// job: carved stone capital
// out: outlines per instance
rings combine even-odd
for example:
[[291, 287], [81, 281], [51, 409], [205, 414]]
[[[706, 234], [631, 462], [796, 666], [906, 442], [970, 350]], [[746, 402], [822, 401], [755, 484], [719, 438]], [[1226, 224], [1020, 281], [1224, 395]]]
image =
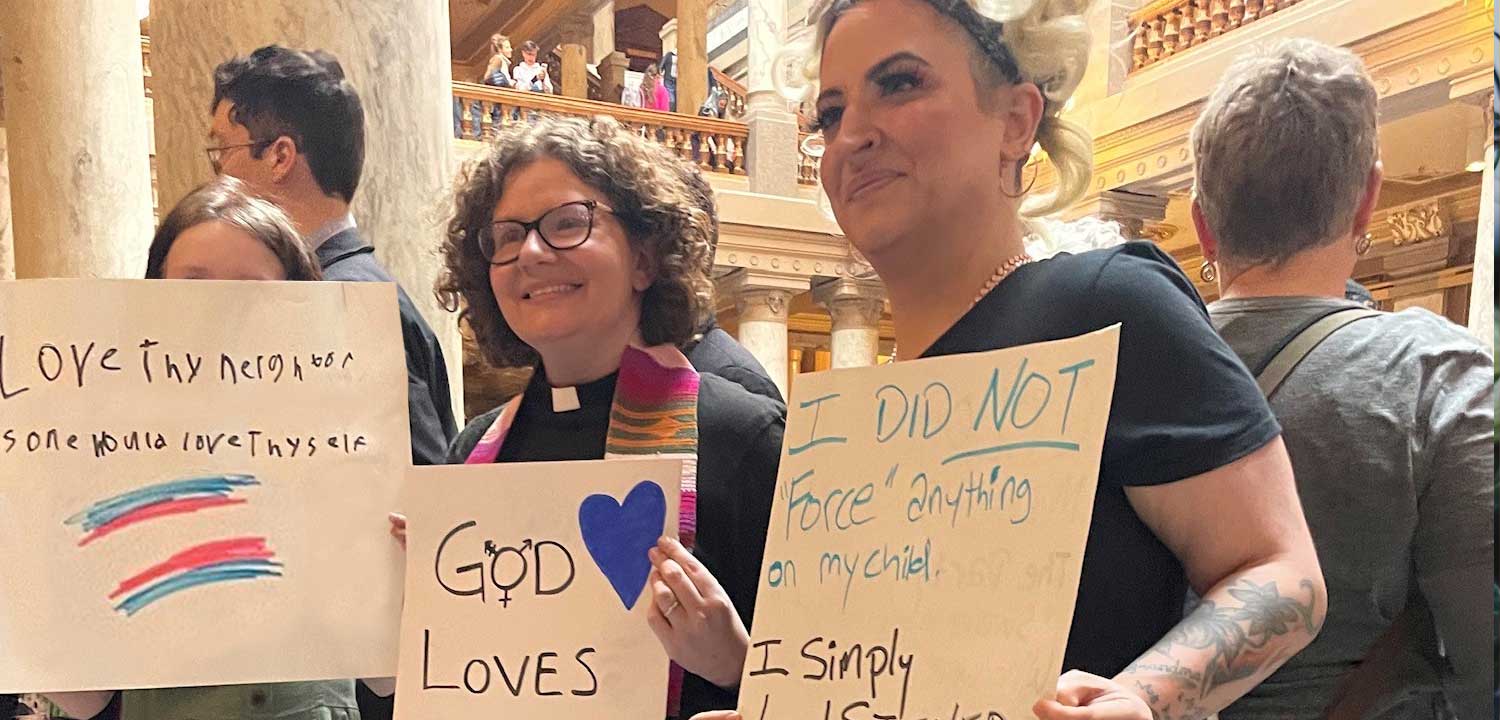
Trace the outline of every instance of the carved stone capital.
[[1387, 224], [1393, 236], [1393, 242], [1396, 246], [1413, 245], [1445, 237], [1449, 234], [1450, 226], [1443, 208], [1436, 202], [1429, 202], [1390, 211], [1387, 217]]
[[787, 311], [792, 295], [790, 291], [777, 288], [764, 288], [748, 287], [740, 290], [736, 297], [736, 308], [742, 321], [777, 321], [785, 323], [788, 316]]
[[876, 280], [856, 280], [849, 278], [833, 278], [817, 284], [813, 289], [814, 300], [825, 307], [830, 313], [834, 330], [847, 329], [877, 329], [884, 311], [885, 295], [883, 286]]

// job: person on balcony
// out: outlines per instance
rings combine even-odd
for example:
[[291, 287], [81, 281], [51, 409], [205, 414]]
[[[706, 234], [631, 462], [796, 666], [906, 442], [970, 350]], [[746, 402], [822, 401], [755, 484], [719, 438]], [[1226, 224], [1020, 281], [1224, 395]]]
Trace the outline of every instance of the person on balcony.
[[[734, 705], [745, 656], [784, 432], [785, 406], [714, 375], [695, 371], [681, 350], [714, 307], [707, 260], [712, 226], [680, 172], [681, 164], [666, 148], [637, 135], [605, 115], [592, 119], [548, 117], [506, 130], [461, 172], [442, 253], [446, 270], [436, 289], [469, 325], [486, 360], [497, 367], [534, 366], [534, 374], [523, 394], [472, 421], [456, 438], [448, 459], [455, 463], [585, 460], [624, 455], [657, 454], [696, 456], [696, 466], [685, 464], [684, 490], [682, 542], [664, 541], [653, 552], [651, 627], [685, 674], [674, 670], [667, 716]], [[620, 423], [614, 418], [670, 416], [675, 422], [643, 429], [637, 420]], [[709, 588], [688, 589], [705, 567], [721, 580]], [[405, 519], [392, 516], [392, 533], [404, 538]]]
[[[509, 88], [515, 86], [511, 76], [511, 58], [513, 51], [510, 39], [505, 35], [497, 33], [490, 38], [491, 55], [479, 80], [481, 84], [502, 88]], [[484, 138], [482, 120], [482, 104], [475, 100], [471, 105], [472, 137], [477, 140]], [[490, 110], [491, 127], [498, 131], [502, 111], [499, 105], [495, 103]]]
[[678, 56], [675, 48], [664, 53], [658, 65], [659, 74], [662, 86], [666, 89], [668, 96], [668, 110], [676, 112]]
[[641, 90], [645, 108], [660, 111], [670, 111], [671, 105], [671, 99], [668, 91], [662, 81], [661, 75], [657, 65], [651, 63], [644, 72], [641, 83]]
[[644, 97], [642, 90], [642, 86], [644, 82], [644, 75], [634, 84], [626, 83], [622, 89], [621, 103], [623, 106], [641, 108], [645, 106]]
[[1294, 40], [1240, 57], [1228, 68], [1193, 129], [1197, 185], [1191, 212], [1205, 259], [1204, 277], [1218, 282], [1221, 299], [1208, 307], [1213, 323], [1246, 365], [1266, 377], [1291, 362], [1269, 401], [1284, 429], [1298, 488], [1328, 584], [1328, 621], [1316, 641], [1220, 715], [1225, 720], [1376, 717], [1439, 718], [1450, 702], [1462, 720], [1491, 714], [1495, 655], [1491, 627], [1493, 548], [1493, 357], [1466, 329], [1419, 307], [1383, 314], [1346, 299], [1347, 279], [1372, 242], [1368, 231], [1382, 185], [1376, 87], [1356, 54], [1308, 40]]
[[537, 61], [539, 47], [536, 42], [529, 40], [522, 44], [523, 61], [516, 64], [512, 71], [512, 75], [515, 85], [519, 89], [551, 94], [555, 91], [546, 66]]
[[[324, 278], [315, 257], [306, 247], [289, 218], [272, 203], [250, 196], [247, 186], [230, 177], [221, 177], [191, 192], [168, 213], [157, 230], [149, 248], [145, 275], [146, 279], [276, 281], [315, 281]], [[121, 720], [190, 720], [197, 718], [275, 717], [290, 720], [360, 720], [354, 680], [342, 680], [177, 688], [49, 693], [47, 698], [78, 720], [117, 718]]]
[[[1030, 219], [1071, 207], [1090, 189], [1091, 151], [1087, 131], [1060, 115], [1085, 73], [1090, 52], [1088, 1], [1022, 0], [1004, 18], [989, 17], [966, 0], [831, 0], [819, 11], [813, 56], [802, 59], [809, 78], [815, 78], [817, 128], [824, 139], [820, 178], [833, 214], [850, 242], [878, 272], [889, 297], [902, 357], [933, 357], [1026, 345], [1121, 326], [1116, 380], [1071, 632], [1053, 699], [1038, 700], [1032, 711], [1042, 720], [1199, 720], [1229, 705], [1317, 636], [1326, 606], [1325, 586], [1277, 423], [1249, 372], [1214, 330], [1191, 282], [1168, 255], [1144, 241], [1034, 261], [1025, 252], [1025, 236], [1038, 227]], [[1055, 168], [1055, 191], [1029, 199], [1025, 166], [1039, 143]], [[1184, 596], [1190, 585], [1205, 601], [1184, 617]], [[1025, 648], [996, 647], [1001, 656]]]

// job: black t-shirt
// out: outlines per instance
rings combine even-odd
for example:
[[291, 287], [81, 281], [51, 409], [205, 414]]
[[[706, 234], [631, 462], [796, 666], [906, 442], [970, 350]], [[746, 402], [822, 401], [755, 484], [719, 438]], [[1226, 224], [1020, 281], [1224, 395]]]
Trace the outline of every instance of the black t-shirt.
[[1122, 324], [1115, 386], [1076, 607], [1062, 669], [1079, 669], [1106, 677], [1113, 676], [1154, 644], [1181, 619], [1187, 585], [1182, 565], [1135, 513], [1124, 492], [1126, 486], [1157, 485], [1192, 477], [1235, 461], [1275, 438], [1281, 431], [1252, 377], [1213, 329], [1199, 296], [1171, 259], [1150, 243], [1139, 242], [1075, 255], [1064, 255], [1023, 266], [1002, 282], [942, 336], [923, 356], [938, 356], [990, 350], [1079, 336], [1118, 323]]
[[[781, 403], [751, 393], [736, 384], [712, 374], [700, 373], [698, 404], [697, 536], [693, 553], [722, 584], [748, 629], [751, 625], [785, 427], [785, 408]], [[603, 458], [616, 375], [576, 387], [580, 409], [559, 413], [553, 411], [551, 389], [540, 370], [529, 383], [520, 410], [503, 445], [497, 462], [589, 460]], [[699, 712], [736, 707], [738, 689], [724, 690], [693, 674], [685, 675], [680, 712], [684, 720]], [[457, 436], [449, 453], [449, 463], [462, 463], [497, 416], [499, 408], [476, 418]]]

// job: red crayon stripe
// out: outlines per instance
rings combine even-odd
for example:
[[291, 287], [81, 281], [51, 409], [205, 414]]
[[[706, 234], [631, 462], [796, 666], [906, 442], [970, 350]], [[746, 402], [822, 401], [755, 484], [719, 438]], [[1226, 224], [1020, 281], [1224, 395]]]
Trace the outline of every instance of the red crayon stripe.
[[155, 518], [173, 515], [190, 513], [207, 508], [246, 503], [246, 499], [235, 499], [220, 497], [206, 497], [204, 498], [190, 498], [166, 501], [146, 506], [118, 518], [97, 528], [79, 541], [78, 546], [82, 547], [102, 537], [134, 524]]
[[187, 571], [226, 560], [235, 559], [271, 559], [275, 554], [266, 547], [266, 539], [261, 537], [246, 537], [205, 543], [179, 552], [167, 560], [123, 581], [108, 598], [114, 599], [156, 579], [180, 571]]

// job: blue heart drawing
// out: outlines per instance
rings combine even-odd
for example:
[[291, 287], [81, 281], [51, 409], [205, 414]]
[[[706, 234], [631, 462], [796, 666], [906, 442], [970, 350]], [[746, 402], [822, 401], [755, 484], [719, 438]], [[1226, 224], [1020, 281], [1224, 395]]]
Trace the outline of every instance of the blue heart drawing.
[[662, 488], [653, 481], [642, 481], [629, 491], [622, 505], [608, 494], [592, 494], [585, 498], [579, 509], [579, 525], [585, 545], [594, 561], [618, 595], [627, 610], [632, 609], [646, 582], [651, 566], [647, 553], [662, 535], [666, 513], [666, 500]]

